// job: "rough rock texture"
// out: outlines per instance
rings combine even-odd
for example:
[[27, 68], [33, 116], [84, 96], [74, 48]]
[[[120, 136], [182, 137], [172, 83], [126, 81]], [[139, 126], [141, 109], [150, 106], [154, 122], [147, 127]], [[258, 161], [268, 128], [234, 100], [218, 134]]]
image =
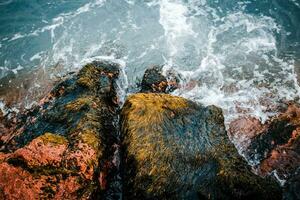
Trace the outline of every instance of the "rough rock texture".
[[169, 71], [167, 72], [167, 76], [164, 76], [162, 72], [162, 66], [154, 66], [147, 69], [144, 74], [141, 85], [141, 92], [162, 93], [166, 93], [171, 92], [178, 88], [179, 80], [175, 72]]
[[121, 129], [123, 134], [124, 158], [124, 196], [128, 199], [242, 199], [281, 199], [281, 190], [274, 181], [268, 178], [263, 179], [253, 174], [246, 162], [237, 152], [235, 148], [228, 139], [225, 129], [222, 111], [214, 106], [204, 107], [182, 98], [164, 94], [146, 94], [140, 93], [129, 97], [125, 103], [121, 115]]
[[261, 124], [258, 119], [250, 118], [238, 119], [230, 124], [230, 134], [237, 147], [239, 148], [241, 152], [255, 167], [258, 173], [263, 176], [274, 174], [281, 183], [286, 186], [287, 190], [286, 195], [288, 199], [299, 199], [300, 193], [295, 187], [300, 184], [299, 172], [300, 166], [300, 106], [294, 103], [290, 103], [284, 112], [268, 121], [264, 124]]
[[42, 100], [39, 105], [30, 110], [26, 114], [16, 117], [19, 125], [9, 134], [0, 134], [2, 143], [0, 157], [0, 195], [6, 199], [81, 199], [98, 198], [105, 195], [112, 184], [106, 183], [114, 179], [113, 175], [118, 168], [112, 160], [115, 150], [114, 144], [118, 142], [118, 131], [117, 127], [118, 121], [117, 113], [119, 108], [116, 93], [116, 80], [119, 75], [119, 67], [115, 64], [103, 62], [94, 62], [83, 67], [80, 72], [60, 83]]
[[244, 117], [236, 120], [230, 123], [229, 128], [229, 132], [228, 134], [230, 138], [243, 155], [247, 153], [245, 153], [250, 146], [253, 139], [263, 132], [266, 131], [267, 127], [266, 126], [262, 124], [260, 120], [253, 117]]

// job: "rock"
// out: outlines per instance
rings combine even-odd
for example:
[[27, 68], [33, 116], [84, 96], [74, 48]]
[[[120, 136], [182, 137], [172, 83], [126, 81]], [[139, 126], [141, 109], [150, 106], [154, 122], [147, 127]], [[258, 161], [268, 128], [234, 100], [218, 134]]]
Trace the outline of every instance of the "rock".
[[[250, 118], [238, 119], [230, 124], [230, 132], [231, 138], [237, 138], [233, 140], [240, 151], [246, 158], [255, 167], [258, 174], [262, 176], [273, 174], [284, 187], [291, 188], [286, 190], [285, 196], [296, 196], [294, 187], [300, 184], [300, 178], [296, 179], [295, 177], [299, 177], [298, 173], [300, 164], [300, 106], [295, 103], [290, 103], [282, 113], [263, 124], [256, 119]], [[287, 199], [299, 199], [295, 197]], [[298, 192], [297, 191], [299, 197], [299, 190]]]
[[298, 129], [294, 131], [293, 130], [293, 134], [286, 144], [280, 145], [279, 145], [271, 151], [270, 152], [265, 159], [261, 161], [258, 168], [259, 170], [260, 174], [265, 175], [273, 173], [271, 172], [276, 172], [276, 176], [281, 180], [286, 180], [292, 177], [296, 172], [300, 165], [300, 129]]
[[252, 173], [250, 168], [228, 139], [224, 124], [222, 110], [214, 106], [205, 107], [182, 98], [164, 94], [145, 94], [141, 93], [129, 96], [121, 112], [121, 129], [123, 136], [124, 155], [123, 159], [124, 171], [124, 197], [128, 199], [255, 199], [281, 199], [281, 190], [275, 181], [269, 178], [264, 179]]
[[153, 66], [145, 71], [142, 81], [141, 86], [141, 92], [148, 92], [161, 93], [165, 93], [168, 85], [166, 77], [162, 75], [162, 71], [161, 73], [162, 67], [160, 66]]
[[285, 191], [284, 194], [284, 198], [282, 199], [292, 200], [296, 200], [300, 199], [300, 194], [299, 190], [300, 186], [300, 169], [299, 167], [294, 175], [286, 182], [284, 187]]
[[245, 117], [236, 119], [230, 123], [229, 128], [228, 134], [231, 140], [235, 145], [242, 155], [247, 155], [248, 148], [250, 147], [251, 143], [252, 140], [263, 132], [267, 130], [267, 126], [262, 124], [260, 120], [256, 118], [248, 116]]
[[[40, 104], [17, 118], [20, 123], [8, 138], [3, 139], [0, 157], [0, 194], [7, 199], [87, 199], [104, 197], [107, 191], [111, 190], [111, 184], [114, 180], [118, 169], [113, 163], [115, 149], [114, 145], [118, 143], [118, 118], [117, 114], [119, 107], [116, 92], [116, 80], [119, 75], [119, 66], [115, 64], [106, 62], [94, 62], [84, 66], [78, 73], [58, 84], [46, 97], [41, 100]], [[105, 176], [102, 176], [102, 181], [107, 181], [106, 186], [100, 183], [99, 178], [105, 171]]]
[[141, 92], [162, 93], [168, 93], [173, 91], [178, 88], [179, 80], [178, 76], [180, 76], [174, 71], [168, 70], [166, 76], [164, 76], [162, 72], [162, 67], [164, 66], [152, 66], [145, 71], [142, 81], [141, 86]]
[[45, 133], [45, 134], [37, 138], [32, 141], [28, 145], [23, 148], [18, 149], [13, 153], [7, 157], [9, 163], [19, 165], [22, 161], [22, 164], [26, 164], [26, 167], [32, 169], [39, 167], [45, 167], [50, 166], [57, 167], [61, 167], [62, 158], [67, 149], [68, 145], [68, 140], [64, 137], [56, 135], [49, 133]]

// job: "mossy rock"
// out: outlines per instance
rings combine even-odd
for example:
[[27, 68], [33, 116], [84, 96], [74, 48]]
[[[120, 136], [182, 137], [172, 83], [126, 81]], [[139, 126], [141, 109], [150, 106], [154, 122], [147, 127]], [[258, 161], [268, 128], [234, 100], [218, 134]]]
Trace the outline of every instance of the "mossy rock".
[[[74, 189], [78, 192], [75, 199], [84, 199], [83, 196], [87, 196], [87, 199], [93, 199], [93, 197], [102, 198], [104, 193], [110, 188], [101, 188], [99, 185], [99, 175], [104, 168], [109, 176], [112, 177], [117, 173], [111, 171], [116, 170], [114, 166], [108, 164], [114, 155], [114, 150], [113, 146], [117, 141], [118, 133], [118, 113], [119, 106], [115, 100], [117, 99], [116, 85], [116, 81], [119, 75], [119, 65], [114, 63], [96, 61], [86, 65], [77, 73], [65, 78], [62, 82], [58, 83], [45, 99], [43, 104], [34, 108], [29, 115], [27, 113], [21, 116], [24, 122], [13, 138], [3, 145], [2, 152], [14, 154], [13, 153], [17, 151], [26, 149], [35, 139], [42, 140], [35, 149], [34, 153], [29, 150], [21, 156], [10, 158], [6, 163], [10, 169], [15, 167], [26, 172], [31, 176], [38, 180], [42, 180], [45, 176], [58, 179], [53, 185], [56, 191], [49, 191], [57, 196], [62, 183], [67, 188], [69, 183], [64, 180], [70, 177], [79, 177], [80, 183], [71, 183], [79, 186]], [[36, 159], [32, 162], [31, 157], [36, 157], [43, 158], [43, 154], [45, 159]], [[43, 152], [38, 150], [42, 147], [46, 148]], [[22, 158], [28, 154], [30, 154], [30, 158]], [[41, 182], [43, 186], [48, 184], [45, 182]], [[28, 192], [32, 189], [28, 187]], [[68, 194], [64, 197], [68, 199]], [[5, 188], [10, 186], [3, 185]], [[43, 195], [38, 197], [42, 199]], [[106, 178], [104, 181], [109, 182]]]
[[126, 199], [248, 199], [252, 198], [271, 199], [281, 199], [281, 190], [274, 180], [260, 178], [251, 172], [250, 168], [228, 139], [224, 124], [222, 110], [214, 106], [205, 107], [180, 97], [171, 96], [167, 94], [140, 93], [128, 97], [121, 114], [121, 129], [123, 136], [124, 156], [124, 193]]
[[152, 66], [145, 71], [141, 84], [141, 92], [145, 92], [162, 93], [166, 93], [167, 88], [168, 84], [166, 77], [162, 75], [162, 66]]
[[46, 144], [50, 143], [54, 145], [60, 145], [67, 144], [68, 142], [68, 141], [65, 137], [61, 136], [51, 133], [45, 133], [45, 134], [39, 137], [42, 141]]
[[[36, 109], [38, 111], [33, 113], [31, 117], [34, 119], [35, 123], [27, 123], [23, 128], [22, 134], [17, 135], [9, 144], [5, 144], [5, 150], [10, 151], [23, 147], [34, 139], [47, 132], [51, 132], [68, 138], [76, 133], [91, 129], [103, 129], [104, 123], [100, 121], [112, 111], [119, 106], [113, 103], [116, 98], [116, 80], [119, 75], [119, 65], [111, 62], [94, 61], [94, 62], [87, 64], [77, 73], [57, 84], [50, 93], [52, 99], [41, 107]], [[106, 83], [102, 85], [101, 79], [106, 79]], [[30, 116], [20, 116], [24, 118], [28, 117], [27, 122]], [[108, 112], [102, 112], [102, 110], [106, 110]]]

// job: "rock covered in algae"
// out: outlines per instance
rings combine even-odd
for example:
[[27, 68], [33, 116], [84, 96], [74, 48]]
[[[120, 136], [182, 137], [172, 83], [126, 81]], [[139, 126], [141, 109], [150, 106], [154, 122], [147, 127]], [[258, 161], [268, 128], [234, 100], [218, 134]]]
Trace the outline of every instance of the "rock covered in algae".
[[252, 173], [246, 162], [239, 154], [228, 138], [225, 130], [222, 110], [214, 106], [205, 107], [182, 98], [165, 94], [141, 93], [130, 96], [125, 103], [121, 113], [121, 128], [123, 136], [124, 156], [124, 196], [128, 199], [255, 199], [281, 199], [281, 190], [275, 181], [269, 178], [264, 179]]
[[94, 62], [84, 66], [78, 73], [60, 83], [34, 108], [23, 115], [18, 116], [19, 123], [16, 129], [8, 136], [2, 138], [0, 157], [0, 197], [6, 199], [84, 199], [97, 198], [108, 189], [107, 179], [110, 175], [109, 167], [113, 169], [117, 167], [109, 163], [114, 150], [112, 146], [116, 143], [118, 130], [116, 126], [118, 105], [116, 94], [116, 80], [119, 75], [119, 65], [105, 62]]

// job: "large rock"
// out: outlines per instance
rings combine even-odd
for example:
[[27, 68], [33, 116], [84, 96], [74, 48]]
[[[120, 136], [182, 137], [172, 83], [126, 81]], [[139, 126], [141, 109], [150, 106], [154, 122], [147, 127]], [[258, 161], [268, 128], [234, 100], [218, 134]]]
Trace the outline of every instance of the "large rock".
[[118, 169], [117, 163], [112, 161], [118, 140], [118, 118], [117, 114], [119, 107], [116, 92], [116, 80], [119, 75], [119, 67], [115, 64], [103, 62], [94, 62], [85, 66], [76, 74], [57, 85], [38, 105], [23, 115], [17, 117], [19, 122], [17, 127], [10, 135], [4, 134], [2, 139], [0, 158], [0, 197], [7, 199], [86, 199], [103, 197], [111, 188], [109, 181], [113, 181], [115, 174]]
[[182, 98], [164, 94], [147, 94], [141, 93], [130, 96], [125, 103], [121, 115], [121, 128], [123, 136], [124, 156], [124, 196], [128, 199], [255, 199], [281, 199], [281, 191], [277, 183], [268, 178], [263, 179], [252, 173], [246, 162], [239, 154], [228, 138], [225, 130], [222, 110], [214, 106], [205, 107]]

